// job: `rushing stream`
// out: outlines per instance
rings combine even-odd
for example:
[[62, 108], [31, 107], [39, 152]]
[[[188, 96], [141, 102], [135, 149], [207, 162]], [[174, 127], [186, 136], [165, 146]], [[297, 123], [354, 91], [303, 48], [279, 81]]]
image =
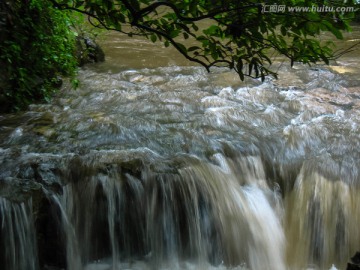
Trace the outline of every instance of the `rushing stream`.
[[[65, 85], [58, 96], [49, 104], [32, 105], [27, 112], [0, 116], [0, 265], [6, 270], [66, 269], [71, 270], [154, 270], [158, 269], [197, 270], [273, 270], [328, 269], [334, 264], [339, 269], [345, 269], [347, 261], [360, 247], [360, 71], [358, 50], [329, 66], [308, 67], [298, 64], [291, 69], [287, 63], [277, 62], [280, 80], [268, 79], [263, 83], [252, 78], [240, 83], [236, 73], [217, 68], [209, 73], [182, 60], [174, 52], [139, 40], [135, 42], [113, 34], [104, 43], [107, 62], [85, 67], [79, 72], [80, 88], [75, 91]], [[347, 41], [351, 46], [356, 40], [356, 31]]]

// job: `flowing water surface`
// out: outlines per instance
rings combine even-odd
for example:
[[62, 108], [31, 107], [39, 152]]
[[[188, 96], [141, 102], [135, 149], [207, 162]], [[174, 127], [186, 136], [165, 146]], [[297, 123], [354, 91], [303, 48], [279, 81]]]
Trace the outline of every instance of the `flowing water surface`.
[[[329, 269], [333, 263], [338, 269], [345, 269], [347, 261], [360, 247], [360, 109], [360, 82], [359, 51], [354, 52], [329, 66], [304, 66], [297, 63], [293, 68], [279, 60], [274, 64], [279, 72], [279, 80], [269, 78], [264, 82], [251, 79], [241, 83], [235, 73], [224, 69], [215, 69], [210, 73], [183, 60], [174, 51], [136, 39], [130, 40], [112, 33], [103, 43], [107, 58], [105, 63], [87, 66], [79, 71], [80, 87], [74, 91], [65, 86], [51, 104], [33, 105], [25, 113], [0, 115], [0, 261], [6, 270], [30, 269], [111, 270], [195, 269], [214, 270], [236, 269], [267, 270]], [[356, 30], [344, 44], [354, 44], [359, 36]]]

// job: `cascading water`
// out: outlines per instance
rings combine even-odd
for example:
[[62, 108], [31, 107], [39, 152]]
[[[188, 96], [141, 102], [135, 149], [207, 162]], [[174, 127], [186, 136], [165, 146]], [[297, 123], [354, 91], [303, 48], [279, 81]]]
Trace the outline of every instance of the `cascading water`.
[[4, 269], [12, 270], [25, 269], [34, 270], [38, 269], [35, 235], [34, 225], [32, 211], [32, 204], [31, 200], [21, 203], [16, 202], [12, 203], [4, 198], [0, 198], [0, 247], [2, 252], [0, 256]]
[[347, 261], [360, 247], [360, 206], [358, 165], [360, 160], [360, 93], [357, 64], [347, 60], [340, 66], [310, 68], [299, 65], [292, 68], [279, 66], [280, 80], [251, 80], [241, 83], [234, 73], [219, 69], [209, 74], [199, 67], [162, 67], [130, 69], [124, 66], [114, 68], [114, 61], [85, 68], [80, 71], [81, 87], [76, 91], [70, 91], [65, 87], [50, 105], [32, 105], [28, 111], [21, 114], [0, 116], [0, 263], [7, 270], [40, 269], [97, 270], [211, 269], [272, 270], [329, 269], [333, 263], [340, 269], [345, 269]]

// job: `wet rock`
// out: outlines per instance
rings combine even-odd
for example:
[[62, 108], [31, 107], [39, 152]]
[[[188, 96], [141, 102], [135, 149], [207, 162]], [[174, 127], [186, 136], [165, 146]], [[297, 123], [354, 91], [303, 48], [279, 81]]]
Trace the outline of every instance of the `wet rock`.
[[360, 265], [356, 265], [351, 263], [348, 263], [346, 270], [360, 270]]
[[360, 252], [356, 252], [356, 253], [351, 259], [351, 261], [352, 263], [360, 265]]
[[61, 179], [62, 174], [61, 171], [52, 164], [46, 164], [48, 163], [42, 164], [32, 163], [30, 165], [33, 171], [34, 177], [36, 182], [40, 183], [50, 191], [54, 192], [56, 194], [61, 194], [62, 192]]
[[360, 252], [356, 252], [356, 254], [352, 257], [350, 261], [347, 265], [347, 266], [346, 270], [360, 270]]
[[36, 218], [35, 225], [37, 238], [39, 262], [44, 270], [56, 270], [65, 269], [66, 265], [66, 259], [65, 240], [63, 232], [60, 209], [50, 200], [45, 196], [39, 196], [37, 200], [35, 201], [34, 206], [36, 210]]
[[19, 203], [26, 201], [31, 197], [32, 197], [41, 190], [41, 185], [32, 180], [26, 179], [21, 179], [10, 177], [6, 177], [8, 178], [0, 179], [0, 197], [6, 198], [8, 200], [12, 202]]
[[77, 39], [77, 49], [76, 56], [78, 60], [79, 66], [82, 66], [88, 63], [102, 62], [105, 61], [105, 55], [103, 51], [99, 45], [92, 39], [88, 37], [84, 36], [78, 36]]
[[47, 127], [37, 127], [33, 129], [34, 132], [39, 135], [43, 136], [47, 138], [51, 138], [55, 136], [56, 134], [55, 130], [51, 128]]
[[57, 76], [53, 78], [52, 82], [52, 86], [56, 88], [60, 88], [63, 84], [63, 80], [62, 77], [58, 76]]

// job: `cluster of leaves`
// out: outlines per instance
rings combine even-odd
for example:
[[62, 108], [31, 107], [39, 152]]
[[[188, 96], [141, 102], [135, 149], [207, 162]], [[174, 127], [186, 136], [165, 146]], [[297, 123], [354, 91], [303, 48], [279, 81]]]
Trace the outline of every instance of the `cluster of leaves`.
[[[286, 10], [277, 12], [264, 12], [264, 6], [256, 0], [174, 0], [170, 1], [132, 0], [51, 0], [58, 8], [77, 11], [89, 16], [89, 21], [97, 27], [116, 30], [130, 35], [144, 35], [152, 41], [161, 41], [166, 46], [172, 45], [189, 60], [201, 64], [208, 70], [214, 66], [224, 66], [236, 70], [242, 80], [247, 76], [264, 78], [270, 74], [277, 75], [270, 69], [271, 61], [269, 54], [274, 53], [279, 53], [286, 56], [292, 62], [313, 63], [319, 61], [327, 63], [334, 57], [330, 43], [323, 43], [316, 37], [323, 31], [329, 31], [337, 38], [342, 38], [341, 30], [349, 30], [349, 19], [353, 14], [349, 13], [323, 12], [294, 12], [290, 13]], [[307, 7], [327, 5], [331, 4], [329, 0], [267, 0], [266, 5], [300, 6]]]
[[31, 0], [25, 1], [13, 0], [1, 2], [0, 11], [3, 15], [0, 24], [0, 67], [0, 102], [3, 110], [16, 110], [26, 108], [27, 105], [36, 101], [40, 101], [47, 100], [51, 97], [60, 81], [59, 75], [75, 76], [77, 64], [74, 54], [75, 42], [75, 37], [73, 33], [70, 29], [70, 20], [66, 12], [58, 10], [48, 0]]

